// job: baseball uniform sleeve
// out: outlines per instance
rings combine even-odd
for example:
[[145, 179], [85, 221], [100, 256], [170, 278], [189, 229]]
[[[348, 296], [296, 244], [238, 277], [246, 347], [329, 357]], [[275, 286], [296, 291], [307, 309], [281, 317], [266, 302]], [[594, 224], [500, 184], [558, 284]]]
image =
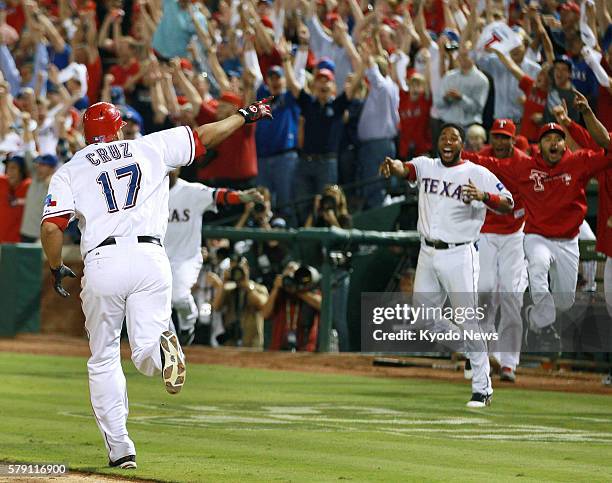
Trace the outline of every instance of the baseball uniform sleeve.
[[52, 177], [49, 187], [48, 192], [43, 205], [42, 222], [49, 218], [67, 215], [72, 216], [75, 212], [75, 205], [72, 190], [69, 182], [68, 169], [59, 169]]
[[146, 142], [154, 146], [156, 151], [158, 152], [169, 171], [181, 166], [188, 166], [193, 162], [196, 152], [196, 144], [193, 131], [189, 127], [183, 126], [173, 128], [150, 134], [141, 138], [141, 142]]
[[200, 209], [202, 213], [209, 211], [217, 212], [217, 207], [215, 201], [215, 189], [202, 184], [198, 184], [194, 183], [195, 188], [193, 192], [194, 198], [194, 206], [196, 206]]
[[432, 159], [425, 156], [421, 156], [414, 158], [407, 163], [413, 165], [416, 171], [416, 179], [417, 183], [420, 183], [423, 177], [423, 174], [427, 166], [432, 164]]
[[593, 177], [602, 171], [611, 167], [612, 167], [612, 146], [609, 146], [608, 150], [601, 149], [596, 151], [592, 150], [583, 150], [577, 151], [571, 154], [572, 158], [577, 162], [582, 164], [584, 174], [587, 179]]
[[[513, 197], [511, 193], [497, 177], [490, 171], [483, 167], [481, 167], [481, 185], [476, 187], [479, 189], [490, 194], [491, 195], [495, 195], [506, 198], [513, 201]], [[487, 205], [488, 208], [491, 209], [491, 207]]]

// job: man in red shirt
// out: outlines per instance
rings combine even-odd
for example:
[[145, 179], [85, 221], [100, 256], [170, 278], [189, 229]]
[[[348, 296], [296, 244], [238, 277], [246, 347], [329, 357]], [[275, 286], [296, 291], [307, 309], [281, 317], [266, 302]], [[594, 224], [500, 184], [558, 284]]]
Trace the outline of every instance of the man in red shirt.
[[[199, 181], [205, 181], [210, 186], [217, 187], [222, 186], [237, 189], [247, 189], [252, 187], [257, 173], [257, 160], [255, 140], [255, 125], [250, 124], [233, 133], [213, 150], [209, 150], [206, 158], [198, 164], [197, 177]], [[234, 113], [236, 109], [242, 106], [242, 98], [233, 92], [226, 91], [215, 101], [209, 102], [203, 101], [196, 119], [198, 125], [219, 121]]]
[[[527, 284], [525, 257], [523, 248], [525, 212], [524, 204], [512, 178], [499, 174], [499, 179], [513, 193], [514, 207], [512, 212], [504, 215], [488, 210], [479, 241], [479, 252], [481, 269], [478, 288], [480, 304], [486, 308], [486, 327], [494, 327], [499, 309], [500, 315], [498, 330], [499, 340], [491, 344], [490, 353], [501, 365], [500, 379], [514, 383], [516, 367], [519, 363], [522, 329], [521, 318], [522, 296]], [[496, 119], [491, 129], [491, 145], [480, 151], [479, 155], [493, 156], [501, 166], [525, 162], [529, 156], [514, 146], [516, 127], [511, 119]], [[462, 156], [466, 159], [479, 159], [477, 154], [464, 152]]]
[[399, 114], [400, 120], [400, 126], [399, 155], [400, 159], [407, 160], [420, 155], [428, 153], [432, 148], [431, 131], [429, 127], [431, 103], [431, 97], [428, 91], [426, 80], [421, 74], [413, 73], [409, 80], [409, 91], [400, 90]]
[[585, 187], [590, 178], [612, 166], [612, 152], [584, 150], [571, 153], [566, 147], [564, 129], [557, 123], [547, 123], [539, 130], [539, 153], [515, 163], [504, 163], [494, 157], [479, 156], [474, 161], [486, 167], [501, 178], [513, 180], [512, 188], [519, 194], [525, 206], [526, 216], [524, 248], [528, 263], [529, 285], [533, 305], [526, 307], [525, 314], [528, 324], [527, 339], [528, 349], [543, 352], [559, 352], [560, 340], [554, 325], [557, 311], [561, 312], [569, 310], [574, 303], [579, 261], [578, 232], [587, 210]]
[[15, 243], [20, 242], [20, 228], [25, 205], [25, 199], [31, 180], [27, 174], [24, 158], [19, 156], [13, 156], [8, 158], [4, 161], [6, 166], [6, 175], [0, 175], [0, 221], [0, 243]]

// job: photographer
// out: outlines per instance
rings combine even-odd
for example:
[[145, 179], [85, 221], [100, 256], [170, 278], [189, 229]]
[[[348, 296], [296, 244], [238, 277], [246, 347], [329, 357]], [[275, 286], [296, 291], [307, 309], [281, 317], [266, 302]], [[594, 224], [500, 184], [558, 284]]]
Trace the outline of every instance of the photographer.
[[272, 320], [272, 337], [269, 350], [315, 351], [317, 347], [317, 342], [321, 303], [321, 295], [317, 288], [320, 278], [318, 271], [309, 265], [299, 265], [295, 262], [289, 262], [282, 274], [277, 275], [268, 300], [262, 309], [264, 318]]
[[[346, 250], [331, 250], [327, 255], [334, 266], [332, 286], [333, 326], [337, 331], [340, 351], [349, 351], [349, 339], [347, 319], [348, 299], [350, 280], [350, 263], [351, 253]], [[342, 189], [337, 185], [329, 185], [324, 190], [322, 194], [315, 197], [313, 213], [307, 219], [305, 227], [336, 227], [346, 229], [352, 228], [352, 218], [348, 212], [346, 198]]]
[[225, 333], [217, 337], [218, 344], [240, 346], [263, 349], [263, 328], [264, 318], [261, 311], [268, 299], [268, 291], [265, 286], [256, 283], [251, 280], [248, 262], [243, 256], [231, 255], [229, 269], [224, 273], [224, 282], [214, 272], [209, 272], [208, 279], [210, 284], [215, 287], [215, 294], [212, 305], [213, 311], [223, 311]]
[[[251, 276], [253, 280], [266, 286], [267, 290], [271, 290], [276, 274], [280, 273], [284, 265], [288, 252], [287, 247], [275, 240], [263, 241], [255, 241], [250, 240], [236, 244], [237, 252], [239, 244], [246, 247], [241, 251], [248, 259], [251, 270]], [[283, 218], [275, 216], [271, 209], [271, 197], [268, 189], [260, 186], [255, 189], [263, 196], [263, 202], [249, 203], [245, 205], [244, 213], [236, 224], [236, 228], [248, 227], [253, 228], [259, 228], [263, 230], [280, 229], [286, 229], [286, 223]]]

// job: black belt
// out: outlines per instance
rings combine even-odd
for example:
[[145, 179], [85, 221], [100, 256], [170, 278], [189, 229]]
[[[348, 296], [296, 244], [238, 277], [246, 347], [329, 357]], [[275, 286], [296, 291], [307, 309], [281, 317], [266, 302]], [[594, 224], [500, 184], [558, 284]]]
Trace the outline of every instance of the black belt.
[[[163, 246], [159, 238], [150, 236], [138, 236], [137, 239], [138, 243], [151, 243], [159, 246]], [[116, 245], [116, 239], [113, 237], [109, 237], [102, 242], [95, 248], [100, 248], [100, 247], [112, 245]]]
[[449, 243], [437, 240], [432, 241], [425, 239], [423, 239], [424, 243], [428, 246], [432, 247], [436, 249], [446, 249], [453, 248], [459, 246], [470, 244], [471, 242]]

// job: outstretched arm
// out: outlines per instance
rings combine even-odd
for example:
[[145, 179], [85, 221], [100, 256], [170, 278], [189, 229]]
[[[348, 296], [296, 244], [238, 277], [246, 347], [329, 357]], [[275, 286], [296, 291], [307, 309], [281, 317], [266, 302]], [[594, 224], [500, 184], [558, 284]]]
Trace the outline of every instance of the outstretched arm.
[[195, 131], [206, 148], [211, 148], [217, 145], [227, 138], [235, 131], [247, 123], [253, 123], [265, 118], [272, 118], [271, 109], [269, 104], [273, 98], [267, 98], [240, 109], [234, 114], [223, 120], [199, 126]]

